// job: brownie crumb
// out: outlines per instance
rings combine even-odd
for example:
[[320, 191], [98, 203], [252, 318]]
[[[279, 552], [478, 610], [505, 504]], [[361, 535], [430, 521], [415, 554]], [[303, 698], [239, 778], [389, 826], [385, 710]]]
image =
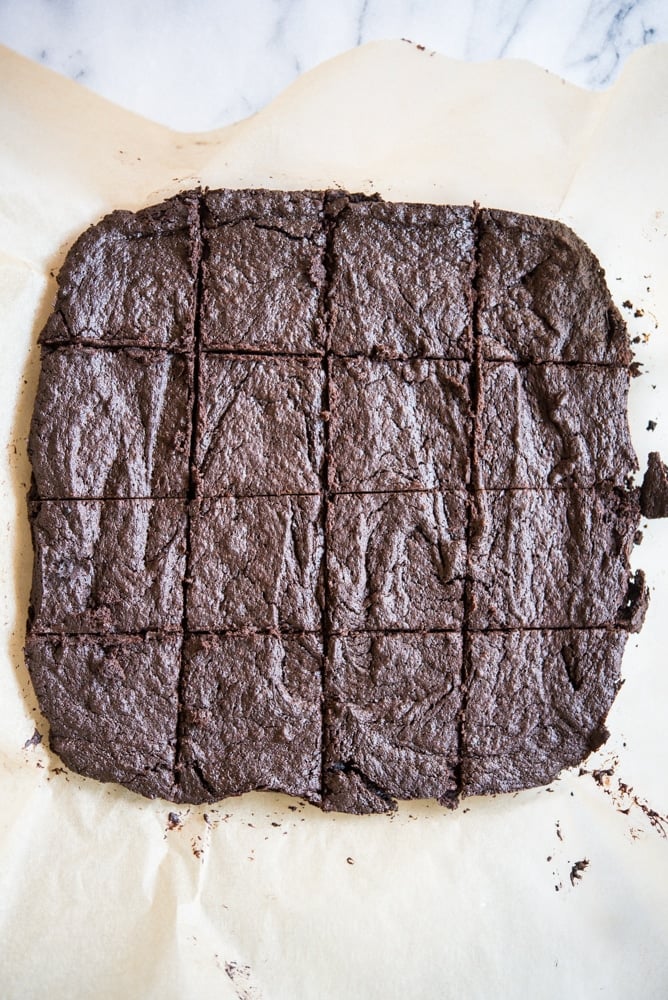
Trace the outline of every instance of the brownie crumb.
[[574, 886], [580, 881], [585, 870], [589, 867], [590, 863], [589, 859], [582, 859], [574, 863], [571, 869], [570, 876], [571, 885]]
[[640, 495], [640, 502], [642, 514], [647, 518], [655, 519], [668, 517], [668, 468], [662, 461], [659, 452], [650, 452], [648, 459], [648, 466], [644, 477]]

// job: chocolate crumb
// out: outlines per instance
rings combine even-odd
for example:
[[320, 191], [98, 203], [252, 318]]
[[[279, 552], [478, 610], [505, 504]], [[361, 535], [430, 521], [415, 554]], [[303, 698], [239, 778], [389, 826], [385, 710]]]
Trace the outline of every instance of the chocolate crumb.
[[39, 745], [42, 741], [42, 736], [36, 728], [35, 729], [33, 734], [24, 744], [22, 749], [27, 749], [31, 747]]
[[179, 813], [175, 812], [168, 812], [168, 823], [167, 828], [170, 830], [178, 829], [181, 825], [181, 818]]
[[581, 881], [583, 872], [589, 867], [590, 861], [587, 859], [583, 859], [574, 863], [571, 869], [570, 876], [571, 885], [575, 886], [576, 882]]
[[668, 468], [662, 461], [659, 452], [651, 452], [648, 457], [648, 464], [641, 488], [640, 499], [640, 506], [642, 514], [646, 517], [654, 519], [668, 517]]
[[656, 421], [650, 420], [649, 419], [647, 426], [647, 431], [653, 431], [656, 429], [657, 423]]

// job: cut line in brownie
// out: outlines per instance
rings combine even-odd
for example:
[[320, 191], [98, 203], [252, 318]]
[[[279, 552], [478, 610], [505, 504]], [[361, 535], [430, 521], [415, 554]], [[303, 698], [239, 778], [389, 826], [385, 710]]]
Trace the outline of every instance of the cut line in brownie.
[[407, 361], [403, 362], [333, 358], [330, 363], [329, 396], [330, 413], [329, 428], [329, 486], [335, 492], [389, 491], [411, 489], [460, 489], [468, 483], [470, 474], [471, 405], [469, 383], [470, 365], [460, 362]]
[[323, 539], [320, 497], [316, 496], [285, 496], [281, 497], [203, 500], [195, 504], [191, 512], [191, 581], [188, 590], [187, 620], [189, 629], [216, 631], [278, 629], [317, 631], [321, 628], [323, 595], [322, 576]]
[[472, 354], [472, 318], [474, 255], [473, 212], [471, 208], [414, 204], [392, 205], [376, 199], [349, 203], [336, 217], [331, 249], [331, 280], [328, 297], [331, 320], [331, 349], [333, 354], [402, 358], [430, 356], [453, 360], [471, 359]]
[[325, 373], [320, 361], [291, 358], [272, 359], [229, 356], [205, 353], [201, 357], [199, 375], [199, 418], [195, 464], [198, 495], [202, 497], [319, 493], [324, 455], [323, 400]]
[[75, 501], [45, 501], [31, 504], [29, 513], [35, 554], [30, 626], [33, 631], [63, 633], [94, 632], [122, 633], [148, 629], [181, 630], [183, 615], [183, 582], [186, 566], [186, 511], [184, 502], [172, 500], [137, 500]]
[[464, 492], [447, 494], [412, 492], [337, 496], [327, 505], [328, 620], [330, 629], [336, 631], [409, 628], [414, 631], [436, 628], [461, 628], [464, 620], [464, 580], [466, 572], [466, 498]]
[[549, 364], [522, 366], [506, 363], [483, 362], [480, 369], [476, 435], [477, 486], [484, 489], [539, 488], [572, 483], [587, 487], [607, 482], [622, 487], [638, 466], [629, 431], [626, 413], [629, 383], [628, 369], [609, 366], [570, 366]]
[[396, 807], [395, 799], [434, 798], [451, 805], [458, 792], [459, 718], [461, 705], [462, 637], [457, 632], [434, 635], [339, 637], [331, 641], [325, 683], [326, 704], [323, 808], [344, 812], [384, 812]]
[[41, 371], [28, 445], [37, 497], [44, 499], [103, 497], [185, 497], [188, 490], [188, 460], [192, 398], [191, 365], [187, 359], [161, 351], [109, 350], [74, 346], [43, 351]]
[[620, 684], [620, 669], [627, 633], [622, 630], [591, 630], [487, 632], [470, 634], [466, 685], [466, 703], [462, 735], [462, 795], [473, 795], [515, 791], [551, 782], [564, 767], [576, 765], [608, 739], [605, 721]]
[[323, 195], [309, 192], [255, 191], [219, 191], [204, 195], [204, 256], [202, 268], [201, 338], [203, 348], [245, 349], [278, 351], [288, 354], [324, 354], [325, 337], [321, 311], [325, 274], [325, 236], [322, 221]]
[[197, 193], [189, 192], [138, 212], [115, 211], [81, 235], [69, 252], [58, 276], [58, 292], [54, 311], [40, 337], [41, 343], [94, 343], [114, 345], [159, 347], [186, 351], [192, 348], [194, 337], [197, 263], [199, 256], [199, 215]]
[[186, 638], [184, 662], [182, 727], [180, 739], [181, 757], [177, 765], [179, 777], [178, 800], [187, 802], [212, 801], [260, 787], [320, 801], [321, 747], [321, 641], [313, 635], [283, 639], [277, 637], [251, 635], [244, 637], [205, 635]]
[[175, 798], [174, 774], [178, 709], [178, 681], [181, 658], [181, 636], [148, 634], [143, 636], [29, 636], [26, 643], [26, 661], [41, 709], [50, 722], [49, 744], [65, 764], [78, 772], [102, 781], [118, 782], [148, 797]]

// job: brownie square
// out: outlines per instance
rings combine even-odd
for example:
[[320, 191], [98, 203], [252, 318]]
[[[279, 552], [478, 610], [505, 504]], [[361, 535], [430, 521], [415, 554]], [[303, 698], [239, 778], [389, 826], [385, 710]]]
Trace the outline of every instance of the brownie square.
[[330, 484], [333, 490], [350, 492], [413, 489], [459, 489], [468, 482], [470, 470], [469, 454], [472, 429], [469, 386], [470, 365], [460, 362], [421, 361], [391, 362], [356, 358], [331, 361], [330, 391]]
[[393, 808], [395, 799], [435, 798], [448, 805], [456, 799], [461, 697], [462, 639], [459, 633], [386, 635], [339, 638], [332, 640], [326, 670], [325, 760], [323, 802], [324, 809], [355, 813], [380, 812]]
[[478, 493], [468, 560], [470, 581], [469, 626], [474, 629], [540, 627], [597, 627], [623, 620], [630, 577], [629, 556], [640, 517], [635, 494], [612, 489], [588, 490], [565, 488], [549, 491], [525, 490]]
[[182, 801], [217, 800], [249, 790], [263, 788], [303, 796], [315, 802], [320, 800], [321, 750], [321, 642], [314, 636], [285, 639], [268, 636], [250, 635], [244, 637], [201, 635], [187, 638], [185, 650], [184, 721], [181, 742], [180, 784]]
[[323, 547], [320, 501], [319, 496], [285, 497], [203, 500], [195, 504], [191, 512], [191, 581], [188, 590], [188, 624], [190, 629], [218, 631], [234, 629], [249, 630], [275, 629], [320, 630], [322, 615], [322, 590], [321, 567]]
[[217, 354], [206, 354], [201, 358], [197, 458], [197, 475], [199, 496], [290, 494], [319, 492], [324, 451], [322, 400], [325, 377], [320, 361], [306, 359], [233, 357]]
[[192, 348], [194, 335], [197, 265], [199, 254], [199, 216], [197, 194], [188, 193], [138, 212], [116, 211], [85, 232], [72, 247], [58, 276], [59, 287], [55, 309], [40, 338], [42, 343], [91, 342], [97, 344], [159, 347], [181, 350]]
[[605, 719], [619, 687], [621, 662], [627, 634], [619, 630], [548, 630], [471, 633], [463, 732], [462, 763], [462, 793], [468, 795], [506, 792], [550, 783], [563, 768], [577, 764], [606, 740]]
[[463, 600], [466, 565], [466, 507], [463, 493], [412, 493], [339, 495], [328, 505], [327, 528], [328, 606], [331, 628], [336, 631], [372, 629], [419, 629], [461, 627], [464, 611]]
[[557, 361], [600, 363], [627, 365], [631, 359], [626, 328], [606, 286], [604, 271], [590, 249], [571, 229], [557, 221], [507, 212], [482, 210], [478, 214], [479, 260], [476, 277], [478, 330], [483, 358], [534, 362]]
[[472, 350], [472, 318], [474, 251], [473, 212], [470, 208], [413, 204], [390, 204], [379, 201], [351, 203], [338, 217], [332, 243], [332, 274], [329, 298], [331, 321], [331, 348], [336, 355], [365, 354], [396, 358], [431, 356], [447, 359], [470, 359]]
[[251, 191], [212, 191], [204, 196], [204, 255], [202, 269], [201, 335], [204, 348], [270, 351], [297, 354], [323, 353], [325, 339], [320, 306], [325, 276], [324, 262], [325, 236], [322, 224], [322, 196], [314, 192]]
[[118, 500], [114, 501], [46, 501], [29, 505], [35, 558], [31, 604], [32, 630], [45, 632], [132, 632], [147, 629], [182, 629], [187, 521], [184, 503], [179, 501]]
[[178, 682], [181, 659], [181, 638], [177, 636], [31, 636], [26, 643], [26, 659], [41, 709], [50, 722], [50, 746], [65, 764], [78, 772], [103, 781], [116, 781], [147, 797], [163, 796], [171, 800], [175, 794], [174, 769], [178, 707]]
[[29, 441], [29, 449], [37, 495], [43, 499], [114, 497], [135, 498], [156, 497], [185, 497], [188, 487], [191, 389], [189, 364], [185, 359], [159, 351], [113, 351], [76, 347], [43, 351], [41, 373]]
[[572, 482], [587, 487], [607, 481], [620, 486], [637, 466], [626, 415], [629, 378], [628, 369], [610, 366], [531, 365], [527, 366], [482, 362], [480, 403], [476, 423], [477, 484], [480, 488], [499, 489], [511, 487], [540, 488]]

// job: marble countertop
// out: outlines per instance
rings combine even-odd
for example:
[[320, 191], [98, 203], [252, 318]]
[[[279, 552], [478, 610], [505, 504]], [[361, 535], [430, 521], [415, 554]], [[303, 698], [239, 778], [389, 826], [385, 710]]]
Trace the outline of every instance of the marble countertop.
[[406, 38], [458, 59], [479, 60], [511, 57], [528, 59], [583, 87], [603, 88], [613, 80], [631, 51], [650, 42], [668, 41], [668, 4], [663, 0], [560, 0], [348, 0], [340, 0], [333, 15], [329, 6], [316, 0], [191, 0], [113, 0], [0, 0], [0, 42], [70, 77], [119, 104], [182, 131], [205, 130], [229, 124], [260, 109], [301, 73], [356, 45], [381, 38]]

